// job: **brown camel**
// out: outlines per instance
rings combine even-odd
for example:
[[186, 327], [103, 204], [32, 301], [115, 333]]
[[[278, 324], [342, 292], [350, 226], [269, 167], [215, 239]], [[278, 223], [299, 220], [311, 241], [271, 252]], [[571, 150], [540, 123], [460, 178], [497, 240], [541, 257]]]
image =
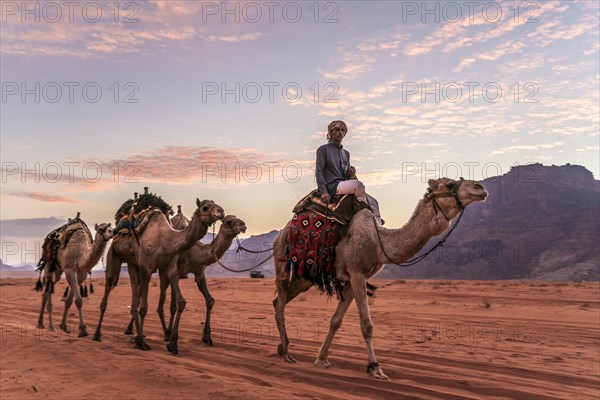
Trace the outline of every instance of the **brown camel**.
[[166, 276], [174, 291], [177, 305], [177, 312], [172, 333], [167, 348], [171, 353], [178, 354], [178, 328], [181, 315], [185, 308], [186, 302], [179, 289], [177, 269], [177, 258], [180, 253], [190, 248], [207, 233], [208, 227], [218, 220], [222, 219], [224, 215], [223, 209], [212, 201], [206, 200], [196, 200], [197, 208], [188, 226], [182, 230], [174, 230], [166, 216], [159, 210], [154, 210], [148, 219], [144, 230], [137, 238], [133, 235], [119, 235], [109, 249], [107, 259], [105, 293], [101, 305], [101, 314], [94, 340], [101, 340], [101, 324], [106, 307], [107, 298], [110, 291], [116, 284], [122, 263], [127, 262], [132, 290], [132, 302], [131, 311], [137, 334], [134, 341], [137, 349], [147, 350], [151, 349], [145, 342], [143, 332], [144, 319], [147, 312], [148, 287], [151, 275], [156, 268]]
[[70, 290], [65, 305], [62, 321], [59, 326], [61, 330], [69, 333], [67, 326], [67, 315], [75, 295], [75, 302], [79, 315], [79, 337], [84, 337], [88, 335], [86, 327], [84, 323], [82, 309], [83, 302], [78, 286], [83, 283], [90, 272], [100, 259], [108, 242], [114, 236], [110, 224], [95, 224], [96, 233], [93, 241], [86, 223], [78, 217], [70, 222], [61, 235], [61, 243], [56, 252], [55, 270], [50, 271], [51, 263], [47, 264], [44, 269], [44, 280], [46, 289], [43, 294], [40, 314], [37, 327], [44, 328], [43, 319], [44, 310], [47, 306], [49, 324], [47, 328], [53, 332], [52, 313], [52, 287], [60, 280], [64, 271]]
[[[430, 180], [427, 192], [419, 202], [409, 221], [401, 229], [387, 229], [375, 223], [372, 212], [364, 209], [355, 214], [350, 223], [347, 232], [337, 245], [335, 267], [337, 279], [347, 283], [344, 289], [336, 310], [331, 319], [329, 330], [315, 362], [316, 366], [327, 368], [331, 366], [327, 359], [329, 347], [336, 332], [342, 324], [343, 318], [354, 298], [356, 300], [362, 334], [366, 344], [368, 356], [367, 374], [379, 379], [387, 379], [376, 359], [373, 347], [373, 325], [370, 316], [367, 298], [366, 280], [379, 272], [386, 263], [402, 264], [419, 252], [432, 237], [439, 235], [449, 227], [450, 221], [458, 215], [462, 208], [472, 203], [485, 200], [488, 194], [479, 182], [468, 180], [457, 181], [446, 178]], [[286, 304], [299, 294], [309, 289], [313, 284], [309, 281], [295, 276], [290, 280], [290, 273], [286, 269], [286, 239], [290, 223], [289, 222], [274, 241], [277, 297], [273, 302], [276, 312], [276, 321], [280, 336], [281, 342], [278, 346], [278, 352], [286, 362], [296, 362], [288, 351], [289, 340], [286, 333], [284, 312]]]
[[[170, 218], [170, 222], [173, 229], [177, 230], [181, 230], [189, 225], [189, 220], [183, 214], [181, 210], [181, 205], [178, 205], [178, 211], [176, 215]], [[170, 340], [170, 330], [167, 334], [167, 329], [165, 325], [163, 308], [164, 304], [164, 300], [162, 290], [161, 295], [162, 304], [159, 303], [159, 307], [157, 311], [160, 317], [163, 328], [165, 332], [165, 340], [168, 341]], [[127, 335], [132, 335], [134, 322], [132, 318], [126, 328], [124, 333]], [[174, 300], [171, 305], [172, 308], [170, 325], [171, 327], [173, 316], [176, 311], [176, 305]], [[161, 281], [161, 286], [165, 281], [168, 287], [168, 282], [167, 278], [160, 275]], [[130, 268], [128, 263], [128, 265], [128, 271]], [[174, 295], [174, 292], [171, 293]]]
[[[129, 199], [120, 206], [115, 215], [116, 228], [124, 216], [135, 217], [136, 213], [143, 213], [146, 208], [159, 208], [167, 218], [172, 214], [172, 207], [158, 196], [154, 194], [149, 193], [148, 187], [144, 187], [144, 193], [140, 196], [135, 191], [133, 199]], [[97, 341], [101, 341], [101, 331], [102, 323], [108, 300], [111, 291], [118, 283], [122, 264], [111, 260], [105, 268], [105, 292], [100, 306], [101, 310], [100, 316], [97, 328], [93, 339]], [[136, 235], [117, 233], [113, 244], [118, 241], [122, 240], [120, 257], [125, 260], [131, 280], [140, 281], [137, 277], [137, 262], [135, 256], [138, 244], [138, 239], [134, 239]], [[133, 323], [131, 323], [124, 333], [128, 335], [133, 335]], [[129, 246], [129, 252], [126, 251], [127, 246]]]
[[[223, 220], [218, 233], [210, 244], [198, 242], [191, 248], [180, 254], [177, 263], [178, 274], [180, 279], [187, 278], [188, 273], [193, 273], [198, 287], [206, 302], [206, 316], [202, 341], [212, 346], [210, 323], [211, 312], [215, 302], [208, 289], [205, 273], [206, 268], [220, 259], [230, 247], [234, 238], [239, 234], [246, 231], [245, 222], [233, 215], [226, 215]], [[176, 303], [173, 290], [171, 293], [170, 318], [168, 328], [165, 322], [163, 310], [166, 296], [166, 291], [170, 284], [165, 274], [159, 271], [160, 281], [160, 298], [157, 312], [158, 312], [165, 335], [165, 340], [169, 340], [172, 331], [173, 321], [176, 310]], [[185, 224], [186, 218], [180, 212], [171, 219], [180, 224]]]

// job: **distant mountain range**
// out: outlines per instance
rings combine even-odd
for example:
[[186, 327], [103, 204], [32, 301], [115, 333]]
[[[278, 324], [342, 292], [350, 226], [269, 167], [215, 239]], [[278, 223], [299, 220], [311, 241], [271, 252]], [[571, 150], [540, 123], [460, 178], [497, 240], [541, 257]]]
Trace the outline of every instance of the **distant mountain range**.
[[[592, 173], [583, 167], [569, 164], [562, 166], [544, 166], [540, 164], [531, 164], [512, 168], [507, 174], [486, 179], [482, 183], [490, 194], [486, 202], [473, 204], [468, 207], [460, 223], [442, 248], [437, 249], [421, 262], [407, 269], [387, 264], [376, 278], [453, 279], [476, 279], [483, 280], [506, 279], [563, 281], [600, 281], [600, 181], [594, 179]], [[274, 277], [274, 265], [272, 259], [257, 267], [271, 252], [255, 254], [237, 250], [236, 241], [220, 261], [229, 268], [237, 270], [251, 269], [263, 272], [266, 278]], [[241, 241], [243, 247], [255, 251], [270, 249], [279, 231], [274, 230], [268, 233], [252, 236]], [[207, 277], [248, 277], [250, 272], [238, 273], [230, 272], [215, 263], [207, 268]], [[36, 265], [22, 262], [19, 266], [21, 271], [32, 270]], [[1, 264], [2, 276], [6, 276], [11, 267]], [[432, 238], [423, 251], [429, 249], [437, 242], [437, 238]], [[208, 244], [212, 239], [212, 232], [201, 240]], [[39, 233], [42, 238], [47, 232]]]
[[[583, 167], [569, 164], [562, 166], [544, 166], [539, 163], [511, 168], [509, 172], [501, 176], [486, 179], [482, 182], [489, 194], [487, 202], [470, 205], [466, 210], [461, 222], [443, 248], [438, 248], [423, 261], [408, 269], [389, 265], [379, 274], [378, 278], [461, 279], [527, 279], [558, 281], [600, 281], [600, 181], [594, 179], [592, 173]], [[438, 242], [435, 237], [427, 245], [426, 250]]]

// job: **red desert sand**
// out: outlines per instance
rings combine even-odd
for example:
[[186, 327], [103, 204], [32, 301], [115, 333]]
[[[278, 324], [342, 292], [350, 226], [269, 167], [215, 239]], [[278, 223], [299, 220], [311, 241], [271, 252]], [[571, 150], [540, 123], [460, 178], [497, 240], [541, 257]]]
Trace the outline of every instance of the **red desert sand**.
[[[379, 287], [370, 307], [375, 329], [374, 341], [379, 363], [390, 380], [381, 382], [367, 376], [367, 356], [359, 326], [356, 306], [352, 306], [332, 344], [329, 360], [334, 367], [322, 370], [313, 365], [337, 302], [313, 289], [289, 303], [286, 314], [291, 353], [299, 362], [287, 365], [277, 354], [278, 337], [272, 304], [275, 286], [271, 279], [211, 279], [208, 286], [216, 300], [212, 323], [213, 347], [201, 343], [205, 304], [192, 278], [180, 282], [188, 304], [182, 319], [178, 355], [169, 354], [155, 311], [159, 294], [158, 281], [153, 278], [150, 289], [150, 307], [145, 330], [151, 351], [138, 351], [123, 332], [130, 318], [130, 287], [127, 279], [122, 279], [111, 295], [105, 319], [102, 343], [77, 336], [77, 310], [72, 306], [69, 317], [70, 334], [37, 329], [36, 325], [42, 296], [33, 290], [36, 279], [0, 279], [1, 372], [0, 399], [223, 399], [365, 399], [598, 399], [600, 395], [600, 296], [599, 283], [559, 283], [500, 281], [428, 281], [396, 280], [374, 281]], [[90, 333], [96, 328], [104, 280], [94, 279], [95, 293], [84, 301], [84, 316]], [[55, 324], [57, 328], [65, 305], [59, 300], [66, 286], [64, 278], [57, 286], [53, 299]]]

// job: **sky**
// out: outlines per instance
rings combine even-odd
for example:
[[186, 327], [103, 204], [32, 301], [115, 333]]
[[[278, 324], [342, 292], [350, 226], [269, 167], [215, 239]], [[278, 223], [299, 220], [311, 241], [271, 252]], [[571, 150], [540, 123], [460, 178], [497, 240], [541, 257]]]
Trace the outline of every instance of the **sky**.
[[386, 226], [399, 227], [407, 221], [431, 177], [482, 179], [506, 173], [513, 166], [534, 163], [583, 165], [599, 179], [599, 3], [595, 1], [462, 2], [380, 1], [215, 2], [183, 1], [38, 2], [2, 1], [0, 56], [2, 94], [0, 115], [2, 176], [0, 217], [1, 221], [72, 217], [79, 211], [88, 224], [111, 222], [118, 205], [146, 186], [190, 217], [196, 198], [211, 199], [246, 222], [249, 236], [283, 228], [297, 200], [316, 187], [314, 176], [315, 151], [325, 140], [328, 122], [344, 119], [350, 128], [343, 143], [369, 193], [378, 199]]

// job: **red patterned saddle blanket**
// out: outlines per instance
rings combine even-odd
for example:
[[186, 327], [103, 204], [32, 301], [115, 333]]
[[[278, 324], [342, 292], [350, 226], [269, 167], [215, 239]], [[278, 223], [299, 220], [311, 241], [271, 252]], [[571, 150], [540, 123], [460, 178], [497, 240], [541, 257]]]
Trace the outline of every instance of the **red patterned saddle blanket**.
[[295, 276], [310, 280], [323, 292], [327, 292], [330, 297], [335, 291], [338, 297], [346, 284], [336, 279], [335, 266], [335, 249], [339, 239], [343, 233], [342, 229], [350, 220], [355, 213], [369, 206], [358, 201], [354, 195], [348, 195], [334, 196], [328, 204], [322, 202], [316, 190], [314, 190], [298, 202], [293, 210], [294, 214], [287, 235], [287, 270]]

